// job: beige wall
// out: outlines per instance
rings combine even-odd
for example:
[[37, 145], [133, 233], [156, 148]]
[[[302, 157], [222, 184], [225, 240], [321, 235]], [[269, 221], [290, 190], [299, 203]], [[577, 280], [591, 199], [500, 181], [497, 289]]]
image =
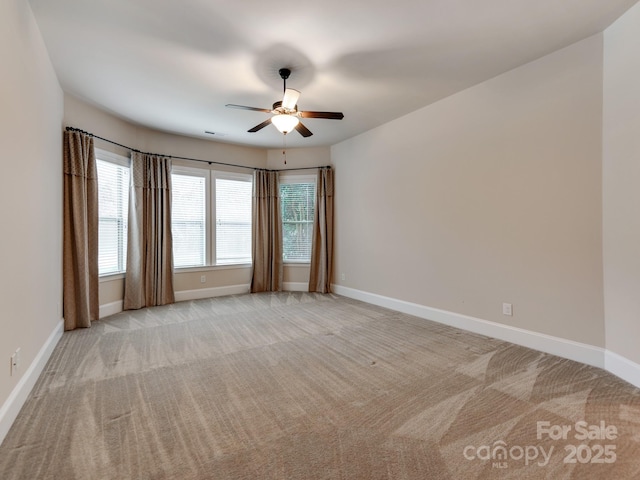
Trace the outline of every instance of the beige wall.
[[640, 50], [640, 4], [639, 3], [605, 31], [604, 40], [605, 61], [604, 66], [603, 191], [604, 288], [607, 349], [640, 364]]
[[285, 159], [282, 149], [273, 149], [267, 151], [267, 169], [282, 170], [326, 166], [331, 164], [331, 151], [329, 147], [312, 147], [308, 148], [286, 149], [286, 164], [284, 163]]
[[[143, 129], [142, 136], [143, 141], [141, 150], [165, 154], [219, 162], [250, 167], [266, 168], [267, 155], [265, 149], [246, 147], [166, 133], [148, 129]], [[241, 169], [217, 165], [210, 167], [227, 171], [239, 171], [250, 174], [253, 170]], [[195, 166], [203, 167], [201, 162], [195, 162]]]
[[99, 302], [101, 306], [117, 302], [123, 301], [124, 297], [124, 275], [119, 275], [115, 276], [101, 277], [99, 285]]
[[[84, 130], [133, 148], [140, 149], [142, 141], [140, 131], [144, 129], [116, 117], [69, 94], [64, 93], [64, 126], [70, 126]], [[128, 156], [130, 151], [95, 138], [96, 147], [124, 156]]]
[[[193, 158], [209, 161], [214, 161], [262, 168], [266, 168], [267, 162], [266, 150], [262, 149], [239, 146], [161, 132], [133, 124], [106, 112], [69, 94], [65, 94], [64, 101], [64, 121], [66, 126], [73, 126], [127, 146], [155, 153]], [[128, 151], [108, 143], [96, 139], [96, 146], [112, 152], [128, 156]], [[198, 161], [192, 165], [203, 166]], [[176, 161], [180, 163], [190, 163]]]
[[[597, 346], [604, 347], [601, 220], [602, 35], [597, 35], [332, 147], [332, 157], [336, 170], [336, 248], [335, 283], [356, 289]], [[513, 303], [514, 317], [502, 316], [502, 302]]]
[[[251, 284], [251, 268], [248, 264], [243, 266], [223, 267], [212, 267], [208, 269], [203, 268], [196, 271], [180, 271], [175, 274], [174, 281], [174, 288], [176, 292], [180, 292], [210, 288], [215, 288], [232, 286], [247, 285]], [[201, 282], [201, 276], [205, 276], [205, 282]]]
[[[0, 246], [2, 265], [0, 278], [0, 407], [5, 402], [61, 320], [62, 277], [62, 137], [63, 95], [28, 3], [24, 0], [3, 0], [0, 4], [0, 57], [2, 61], [2, 76], [0, 88], [0, 144], [2, 148], [2, 173], [0, 177], [0, 217], [3, 225]], [[17, 375], [10, 376], [9, 362], [11, 354], [21, 347], [21, 366]]]

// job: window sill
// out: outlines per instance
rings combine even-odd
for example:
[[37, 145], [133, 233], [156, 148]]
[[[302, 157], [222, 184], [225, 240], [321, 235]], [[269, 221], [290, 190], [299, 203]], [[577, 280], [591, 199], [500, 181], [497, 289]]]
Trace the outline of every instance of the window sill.
[[311, 263], [309, 262], [299, 262], [285, 261], [284, 264], [284, 266], [289, 267], [302, 267], [300, 268], [306, 267], [310, 267]]
[[99, 277], [99, 283], [107, 282], [117, 280], [124, 279], [126, 275], [124, 272], [120, 272], [122, 273], [107, 274], [100, 276]]
[[218, 265], [202, 266], [192, 267], [174, 268], [174, 274], [183, 273], [200, 272], [220, 270], [239, 269], [246, 269], [252, 267], [252, 263], [245, 263], [241, 264], [226, 264]]
[[[252, 268], [252, 263], [244, 263], [242, 264], [227, 264], [206, 266], [175, 268], [174, 270], [174, 274], [207, 271], [238, 269], [243, 269]], [[126, 272], [121, 272], [119, 273], [107, 274], [99, 276], [99, 283], [107, 282], [116, 280], [125, 279], [126, 275]]]

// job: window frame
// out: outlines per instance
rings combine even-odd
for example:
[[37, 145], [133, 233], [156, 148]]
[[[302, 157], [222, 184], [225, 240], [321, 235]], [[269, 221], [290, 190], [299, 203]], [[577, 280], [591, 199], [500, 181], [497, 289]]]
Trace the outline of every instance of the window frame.
[[211, 191], [210, 170], [206, 169], [177, 165], [172, 165], [171, 174], [197, 177], [205, 179], [205, 224], [204, 228], [205, 242], [205, 261], [204, 265], [196, 265], [181, 267], [174, 267], [174, 271], [185, 271], [191, 269], [210, 267], [212, 262], [211, 255], [211, 239], [209, 234], [211, 226], [211, 203], [210, 201]]
[[253, 175], [244, 173], [189, 166], [177, 165], [173, 164], [171, 173], [196, 176], [205, 178], [205, 246], [206, 250], [205, 255], [205, 265], [181, 267], [174, 267], [174, 272], [178, 273], [183, 272], [192, 272], [244, 268], [250, 268], [252, 265], [252, 259], [246, 262], [240, 263], [217, 263], [216, 240], [216, 228], [217, 218], [214, 218], [216, 214], [216, 192], [215, 187], [217, 178], [230, 180], [245, 181], [249, 182], [253, 186]]
[[[217, 179], [237, 181], [244, 181], [249, 183], [253, 190], [253, 175], [236, 172], [232, 172], [217, 170], [210, 170], [211, 180], [211, 190], [210, 201], [212, 212], [217, 212], [217, 202], [216, 181]], [[253, 252], [250, 250], [250, 257], [247, 262], [233, 263], [217, 263], [217, 244], [216, 246], [217, 233], [216, 229], [217, 223], [217, 215], [214, 221], [211, 222], [211, 236], [210, 234], [212, 244], [211, 249], [211, 266], [220, 267], [238, 265], [252, 265], [252, 258]], [[253, 210], [252, 212], [251, 225], [253, 222]], [[214, 214], [210, 217], [213, 218]]]
[[[281, 174], [279, 180], [279, 185], [286, 184], [304, 184], [313, 183], [315, 186], [316, 199], [313, 201], [317, 202], [318, 174]], [[284, 259], [284, 238], [283, 240], [283, 264], [291, 266], [309, 266], [311, 263], [311, 257], [309, 261]], [[284, 236], [284, 220], [281, 212], [280, 218], [283, 234]], [[314, 213], [317, 206], [314, 204]], [[311, 225], [315, 224], [315, 218]], [[310, 252], [312, 248], [312, 245], [310, 245]], [[280, 192], [278, 192], [279, 196]]]
[[[129, 195], [128, 189], [130, 188], [131, 176], [131, 159], [122, 155], [95, 147], [94, 150], [96, 161], [101, 161], [114, 164], [121, 167], [125, 167], [129, 169], [129, 185], [126, 186], [127, 190], [127, 200]], [[99, 274], [99, 282], [117, 278], [124, 278], [126, 274], [126, 261], [127, 253], [126, 248], [122, 254], [124, 258], [123, 262], [125, 269], [115, 272], [111, 272]], [[127, 224], [128, 222], [129, 206], [127, 201]], [[98, 211], [98, 222], [100, 218]], [[98, 190], [99, 188], [99, 177], [98, 180]], [[128, 233], [128, 223], [127, 226], [127, 235]]]

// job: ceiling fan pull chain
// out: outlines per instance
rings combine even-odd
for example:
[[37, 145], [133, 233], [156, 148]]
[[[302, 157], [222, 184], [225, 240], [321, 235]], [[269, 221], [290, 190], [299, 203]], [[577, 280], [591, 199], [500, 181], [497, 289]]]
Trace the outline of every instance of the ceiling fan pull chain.
[[284, 162], [285, 166], [287, 164], [286, 155], [286, 133], [284, 133], [283, 136], [283, 154]]

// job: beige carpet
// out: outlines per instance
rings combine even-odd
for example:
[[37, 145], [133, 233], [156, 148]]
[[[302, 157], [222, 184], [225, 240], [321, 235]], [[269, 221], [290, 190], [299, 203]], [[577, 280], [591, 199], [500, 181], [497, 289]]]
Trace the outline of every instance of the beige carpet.
[[[65, 334], [0, 450], [1, 479], [485, 479], [640, 479], [640, 391], [604, 371], [545, 354], [337, 296], [298, 293], [244, 295], [189, 302], [115, 315], [87, 329]], [[582, 430], [606, 438], [581, 439]], [[567, 439], [549, 437], [565, 427]], [[548, 428], [537, 439], [538, 421]]]

